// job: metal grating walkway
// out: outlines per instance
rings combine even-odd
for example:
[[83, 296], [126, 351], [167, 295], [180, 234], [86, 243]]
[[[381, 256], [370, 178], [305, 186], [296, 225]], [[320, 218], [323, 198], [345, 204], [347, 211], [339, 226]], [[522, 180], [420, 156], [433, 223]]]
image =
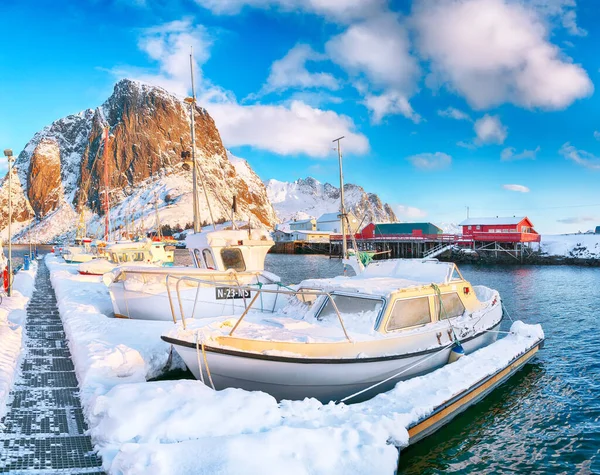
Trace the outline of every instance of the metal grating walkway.
[[64, 331], [56, 304], [56, 299], [45, 263], [41, 260], [36, 280], [36, 287], [27, 310], [25, 349], [21, 376], [14, 387], [6, 416], [0, 425], [0, 473], [57, 474], [63, 473], [76, 474], [103, 474], [100, 458], [94, 453], [90, 437], [84, 434], [87, 429], [78, 394], [78, 385], [70, 353], [66, 343]]

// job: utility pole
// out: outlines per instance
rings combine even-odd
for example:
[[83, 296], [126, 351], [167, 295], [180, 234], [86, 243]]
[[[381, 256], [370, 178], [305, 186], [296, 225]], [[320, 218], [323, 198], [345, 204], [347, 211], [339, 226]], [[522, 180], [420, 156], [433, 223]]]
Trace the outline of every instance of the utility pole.
[[7, 262], [8, 270], [8, 286], [7, 295], [10, 297], [12, 293], [12, 246], [11, 221], [12, 223], [12, 209], [11, 186], [12, 182], [11, 178], [12, 172], [13, 154], [12, 149], [5, 149], [3, 154], [7, 157], [8, 163], [8, 264]]
[[[339, 164], [340, 186], [340, 198], [341, 202], [340, 207], [341, 227], [342, 239], [342, 259], [347, 258], [347, 251], [346, 228], [346, 214], [344, 196], [344, 182], [343, 178], [342, 155], [341, 146], [340, 141], [345, 137], [343, 136], [332, 141], [337, 143], [337, 148]], [[345, 272], [345, 265], [344, 267], [344, 274]]]

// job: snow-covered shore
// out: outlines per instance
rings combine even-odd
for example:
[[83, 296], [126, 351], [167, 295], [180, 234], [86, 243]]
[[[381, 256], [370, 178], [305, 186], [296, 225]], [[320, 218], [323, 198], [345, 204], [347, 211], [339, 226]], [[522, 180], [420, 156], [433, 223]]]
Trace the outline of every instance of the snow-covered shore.
[[540, 246], [541, 253], [550, 257], [554, 257], [576, 259], [600, 259], [600, 234], [567, 234], [565, 235], [542, 235]]
[[31, 264], [29, 271], [21, 270], [15, 275], [13, 283], [13, 291], [11, 297], [4, 296], [0, 308], [0, 420], [5, 416], [8, 396], [15, 381], [23, 347], [24, 328], [26, 316], [26, 308], [33, 293], [38, 264], [34, 260]]
[[486, 376], [493, 373], [530, 347], [543, 334], [541, 327], [515, 323], [513, 333], [495, 344], [428, 375], [398, 384], [395, 389], [366, 402], [349, 406], [342, 404], [322, 404], [314, 399], [278, 402], [268, 394], [231, 389], [215, 392], [196, 380], [145, 381], [160, 373], [168, 362], [169, 348], [160, 338], [160, 334], [173, 327], [173, 323], [109, 319], [110, 303], [108, 294], [99, 278], [77, 275], [75, 267], [61, 263], [59, 258], [50, 255], [47, 260], [80, 385], [84, 410], [94, 444], [102, 457], [105, 471], [114, 474], [179, 474], [244, 473], [249, 474], [361, 473], [394, 473], [398, 460], [398, 448], [408, 445], [407, 428], [441, 403]]

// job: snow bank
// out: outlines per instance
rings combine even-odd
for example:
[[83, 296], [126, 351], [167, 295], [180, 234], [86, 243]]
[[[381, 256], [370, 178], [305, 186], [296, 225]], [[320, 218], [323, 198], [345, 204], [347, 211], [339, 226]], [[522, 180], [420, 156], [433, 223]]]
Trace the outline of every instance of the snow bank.
[[[107, 316], [112, 315], [112, 307], [107, 287], [102, 282], [102, 276], [87, 276], [79, 275], [77, 266], [66, 264], [58, 257], [48, 253], [45, 259], [51, 274], [51, 281], [56, 294], [59, 309], [72, 355], [77, 376], [79, 382], [84, 410], [87, 410], [92, 399], [96, 396], [104, 394], [117, 384], [142, 382], [159, 375], [165, 370], [170, 360], [170, 346], [160, 339], [160, 335], [169, 329], [174, 323], [151, 321], [114, 319]], [[174, 362], [181, 361], [175, 357]]]
[[569, 258], [588, 259], [600, 259], [600, 234], [569, 234], [567, 235], [542, 235], [541, 242], [541, 251], [550, 256], [556, 256]]
[[278, 402], [264, 393], [231, 389], [215, 392], [197, 381], [167, 381], [116, 386], [106, 394], [95, 399], [91, 412], [91, 434], [109, 473], [198, 474], [224, 473], [289, 474], [321, 473], [336, 474], [394, 473], [397, 466], [398, 448], [408, 445], [408, 427], [430, 414], [441, 404], [487, 376], [503, 368], [514, 358], [528, 350], [543, 334], [541, 327], [516, 322], [511, 329], [511, 334], [496, 343], [427, 375], [400, 383], [392, 390], [360, 404], [350, 405], [329, 403], [324, 405], [313, 399]]
[[38, 267], [37, 262], [33, 261], [29, 271], [22, 270], [17, 273], [13, 282], [13, 293], [11, 297], [4, 296], [0, 308], [0, 420], [6, 413], [6, 405], [7, 399], [13, 385], [19, 364], [22, 348], [23, 330], [26, 314], [26, 308], [33, 292], [36, 272]]

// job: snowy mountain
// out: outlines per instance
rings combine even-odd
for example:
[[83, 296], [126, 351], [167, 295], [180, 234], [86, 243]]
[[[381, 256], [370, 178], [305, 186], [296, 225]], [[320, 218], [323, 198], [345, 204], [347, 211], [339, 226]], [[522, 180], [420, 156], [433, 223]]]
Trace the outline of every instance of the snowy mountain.
[[[42, 240], [48, 241], [74, 234], [76, 218], [80, 211], [85, 215], [88, 231], [101, 228], [106, 172], [111, 208], [110, 218], [113, 227], [126, 226], [137, 229], [153, 230], [156, 224], [155, 210], [158, 206], [160, 223], [184, 228], [192, 222], [192, 174], [188, 164], [182, 161], [181, 153], [190, 149], [189, 106], [179, 98], [160, 88], [125, 79], [116, 84], [112, 95], [100, 106], [58, 120], [34, 135], [15, 162], [20, 182], [18, 201], [26, 203], [21, 207], [29, 212], [18, 213], [13, 221], [26, 226], [19, 239], [26, 240], [29, 234]], [[213, 120], [203, 108], [196, 106], [194, 111], [196, 128], [196, 155], [210, 205], [210, 211], [202, 190], [200, 194], [200, 212], [202, 220], [208, 222], [211, 210], [216, 222], [230, 219], [232, 199], [236, 196], [238, 208], [237, 220], [248, 221], [257, 226], [273, 227], [278, 221], [263, 184], [250, 167], [229, 159]], [[102, 137], [106, 126], [109, 130], [108, 143]]]
[[[293, 182], [283, 182], [272, 179], [266, 182], [267, 193], [275, 209], [280, 220], [284, 222], [294, 219], [305, 219], [309, 217], [319, 218], [323, 214], [338, 211], [340, 206], [340, 189], [328, 183], [323, 184], [313, 178], [309, 177], [305, 179], [299, 179]], [[367, 193], [362, 187], [352, 184], [344, 184], [344, 191], [345, 201], [347, 209], [356, 215], [359, 220], [363, 220], [363, 225], [373, 222], [396, 222], [397, 218], [389, 205], [383, 203], [375, 193]]]

